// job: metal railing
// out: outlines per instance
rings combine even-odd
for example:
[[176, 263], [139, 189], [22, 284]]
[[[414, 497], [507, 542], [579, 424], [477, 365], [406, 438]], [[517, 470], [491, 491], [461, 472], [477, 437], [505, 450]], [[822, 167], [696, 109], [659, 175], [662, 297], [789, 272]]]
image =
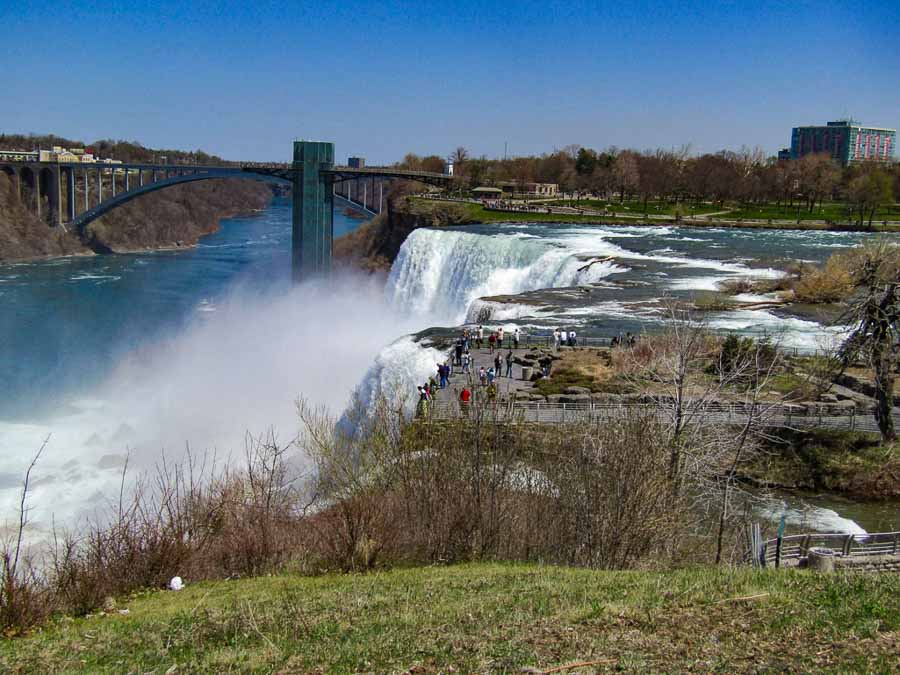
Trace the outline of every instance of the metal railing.
[[897, 555], [900, 551], [900, 532], [886, 532], [882, 533], [857, 534], [837, 533], [815, 533], [792, 535], [768, 540], [762, 543], [757, 556], [753, 563], [764, 567], [769, 566], [780, 567], [783, 563], [797, 561], [807, 556], [810, 549], [818, 547], [833, 550], [839, 557], [848, 558], [881, 555]]
[[[479, 406], [478, 414], [490, 421], [509, 423], [565, 424], [611, 420], [631, 413], [654, 414], [664, 422], [670, 417], [666, 402], [635, 402], [611, 403], [592, 401], [577, 401], [571, 402], [515, 400], [498, 394], [494, 399], [488, 399], [484, 391], [476, 387], [476, 400], [466, 404], [456, 400], [438, 399], [428, 405], [425, 418], [437, 421], [464, 419], [471, 415], [475, 406]], [[853, 410], [843, 413], [828, 410], [825, 405], [818, 405], [815, 410], [800, 409], [796, 406], [759, 404], [755, 407], [744, 403], [698, 403], [686, 402], [681, 408], [689, 415], [702, 419], [704, 424], [741, 425], [752, 419], [757, 426], [770, 428], [803, 429], [822, 428], [840, 430], [878, 433], [879, 428], [873, 413]], [[900, 415], [894, 415], [895, 425], [900, 426]]]
[[[583, 347], [612, 347], [614, 338], [597, 336], [577, 336], [574, 341], [565, 341], [560, 343], [560, 348]], [[521, 333], [517, 349], [527, 349], [533, 347], [545, 347], [552, 348], [556, 346], [555, 339], [552, 334], [529, 334]], [[829, 352], [813, 347], [808, 348], [802, 347], [787, 347], [777, 346], [780, 353], [790, 356], [800, 356], [809, 357], [820, 356], [825, 357], [834, 355]], [[506, 332], [502, 342], [497, 345], [496, 349], [507, 349], [516, 347], [512, 335]], [[642, 335], [635, 335], [636, 343], [640, 341]], [[487, 345], [488, 341], [486, 337], [483, 344]], [[723, 335], [732, 334], [723, 331]], [[490, 320], [480, 323], [487, 324]]]

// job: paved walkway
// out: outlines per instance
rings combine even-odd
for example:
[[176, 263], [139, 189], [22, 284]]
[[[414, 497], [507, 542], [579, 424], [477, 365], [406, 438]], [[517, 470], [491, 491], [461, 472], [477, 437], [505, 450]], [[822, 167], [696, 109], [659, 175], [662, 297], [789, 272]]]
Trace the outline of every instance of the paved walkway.
[[[474, 348], [470, 350], [471, 362], [468, 374], [463, 373], [461, 367], [454, 365], [448, 387], [439, 391], [436, 400], [440, 402], [447, 401], [458, 401], [460, 393], [464, 386], [468, 386], [473, 392], [482, 389], [478, 379], [478, 371], [483, 366], [486, 371], [493, 366], [495, 356], [499, 354], [502, 361], [502, 374], [506, 374], [506, 356], [510, 350], [508, 347], [491, 352], [487, 346], [481, 349]], [[514, 363], [511, 378], [503, 377], [496, 378], [494, 382], [497, 387], [497, 394], [499, 399], [509, 399], [516, 391], [529, 390], [533, 387], [531, 382], [522, 381], [522, 366]], [[513, 357], [521, 356], [534, 350], [522, 348], [513, 351]]]

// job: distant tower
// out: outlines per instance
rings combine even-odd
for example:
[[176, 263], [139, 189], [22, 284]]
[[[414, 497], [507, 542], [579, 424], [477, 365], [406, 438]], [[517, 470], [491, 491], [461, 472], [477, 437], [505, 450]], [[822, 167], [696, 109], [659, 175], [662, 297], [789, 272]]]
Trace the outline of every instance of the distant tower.
[[450, 176], [454, 176], [454, 164], [452, 160], [453, 159], [448, 159], [446, 163], [446, 174]]
[[360, 169], [365, 167], [365, 157], [354, 156], [348, 158], [348, 167], [356, 169]]

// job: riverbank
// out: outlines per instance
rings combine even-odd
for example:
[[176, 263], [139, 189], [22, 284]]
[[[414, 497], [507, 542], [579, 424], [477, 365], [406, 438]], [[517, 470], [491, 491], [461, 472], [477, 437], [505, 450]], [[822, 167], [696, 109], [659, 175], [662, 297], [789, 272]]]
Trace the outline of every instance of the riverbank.
[[764, 452], [759, 454], [751, 465], [743, 469], [744, 476], [755, 484], [801, 491], [828, 492], [848, 498], [869, 501], [883, 501], [900, 500], [900, 444], [882, 445], [877, 435], [833, 430], [792, 431], [785, 429], [769, 438]]
[[756, 672], [760, 670], [886, 672], [895, 667], [900, 627], [900, 574], [817, 574], [801, 571], [760, 572], [749, 569], [697, 568], [670, 572], [604, 572], [527, 564], [468, 564], [445, 567], [404, 569], [360, 575], [278, 576], [193, 584], [178, 592], [154, 591], [119, 599], [105, 611], [82, 618], [61, 617], [28, 637], [0, 640], [0, 663], [6, 672], [174, 672], [186, 668], [199, 671], [382, 672], [570, 672], [581, 662], [581, 672], [711, 671]]
[[22, 262], [107, 253], [131, 253], [191, 248], [202, 238], [217, 231], [223, 219], [255, 213], [265, 208], [272, 198], [272, 191], [265, 184], [244, 180], [218, 180], [176, 186], [149, 194], [125, 204], [88, 225], [81, 234], [50, 226], [26, 209], [4, 173], [0, 178], [0, 263]]

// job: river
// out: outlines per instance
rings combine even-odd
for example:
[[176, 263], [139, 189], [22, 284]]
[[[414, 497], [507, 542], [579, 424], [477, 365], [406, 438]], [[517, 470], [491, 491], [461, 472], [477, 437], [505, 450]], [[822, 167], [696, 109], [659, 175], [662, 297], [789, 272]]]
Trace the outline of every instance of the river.
[[[193, 450], [231, 456], [241, 451], [244, 432], [261, 433], [271, 427], [288, 439], [297, 431], [293, 400], [302, 395], [338, 414], [356, 386], [364, 397], [389, 387], [410, 387], [431, 371], [436, 355], [403, 336], [431, 326], [481, 321], [541, 333], [559, 326], [603, 336], [658, 327], [662, 320], [658, 299], [712, 291], [723, 277], [773, 275], [790, 260], [822, 261], [837, 249], [857, 245], [867, 236], [851, 233], [517, 224], [417, 230], [406, 240], [384, 288], [377, 279], [343, 276], [331, 285], [290, 286], [290, 203], [279, 198], [263, 213], [224, 221], [221, 229], [190, 250], [75, 258], [0, 266], [0, 382], [0, 506], [9, 514], [26, 461], [49, 434], [50, 438], [35, 484], [36, 526], [48, 528], [51, 516], [69, 521], [111, 498], [126, 457], [131, 465], [150, 468], [163, 454], [180, 455], [187, 443]], [[747, 309], [710, 314], [711, 328], [775, 336], [786, 345], [812, 349], [834, 339], [834, 332], [808, 319], [763, 310]], [[784, 505], [806, 520], [844, 529], [881, 527], [891, 517], [856, 505], [814, 498]], [[359, 224], [335, 210], [335, 231], [338, 236]]]

